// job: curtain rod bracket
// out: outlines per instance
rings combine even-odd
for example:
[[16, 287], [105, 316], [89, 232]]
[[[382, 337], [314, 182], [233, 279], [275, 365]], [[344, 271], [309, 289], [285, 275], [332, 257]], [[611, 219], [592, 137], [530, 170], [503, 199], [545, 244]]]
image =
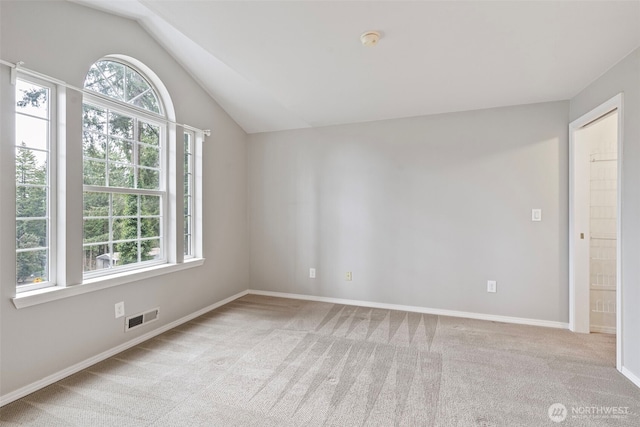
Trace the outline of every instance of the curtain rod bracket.
[[24, 65], [24, 61], [18, 61], [15, 65], [11, 67], [10, 72], [10, 77], [11, 85], [15, 86], [16, 85], [17, 75], [17, 69], [23, 65]]

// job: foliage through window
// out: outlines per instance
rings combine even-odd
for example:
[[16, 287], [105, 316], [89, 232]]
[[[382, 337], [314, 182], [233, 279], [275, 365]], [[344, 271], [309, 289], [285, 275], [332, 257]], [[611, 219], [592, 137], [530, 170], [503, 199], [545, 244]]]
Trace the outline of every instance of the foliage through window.
[[[201, 217], [202, 133], [185, 125], [185, 132], [176, 124], [172, 105], [161, 83], [144, 65], [132, 60], [141, 69], [145, 69], [152, 81], [119, 58], [101, 60], [92, 65], [86, 76], [82, 104], [66, 104], [68, 88], [53, 79], [25, 69], [16, 71], [14, 125], [16, 218], [16, 293], [52, 286], [65, 287], [83, 283], [88, 279], [95, 284], [106, 278], [106, 283], [128, 281], [154, 272], [141, 271], [139, 275], [109, 276], [113, 274], [163, 264], [179, 264], [188, 258], [194, 258], [193, 266], [200, 265], [202, 256]], [[81, 123], [71, 120], [58, 127], [57, 104], [65, 114], [81, 115]], [[75, 207], [82, 184], [82, 211]], [[157, 93], [150, 81], [163, 90]], [[184, 156], [180, 155], [179, 145], [184, 146]], [[184, 174], [177, 173], [184, 165]]]
[[[164, 125], [142, 116], [135, 110], [119, 105], [110, 105], [105, 99], [85, 97], [83, 108], [83, 156], [84, 198], [83, 221], [83, 269], [86, 274], [104, 274], [105, 269], [120, 269], [138, 264], [164, 260], [164, 205], [166, 197], [164, 181]], [[156, 95], [143, 77], [128, 67], [112, 61], [99, 61], [91, 67], [85, 83], [87, 89], [96, 90], [105, 95], [156, 112], [160, 110]]]
[[101, 60], [92, 65], [86, 77], [84, 85], [85, 89], [93, 91], [111, 98], [158, 114], [162, 113], [158, 97], [150, 84], [137, 71], [126, 65], [118, 62], [107, 60]]
[[23, 290], [34, 289], [46, 285], [51, 279], [50, 275], [52, 235], [51, 230], [51, 190], [51, 145], [52, 125], [51, 88], [18, 78], [16, 83], [15, 128], [16, 132], [15, 157], [16, 203], [16, 285]]

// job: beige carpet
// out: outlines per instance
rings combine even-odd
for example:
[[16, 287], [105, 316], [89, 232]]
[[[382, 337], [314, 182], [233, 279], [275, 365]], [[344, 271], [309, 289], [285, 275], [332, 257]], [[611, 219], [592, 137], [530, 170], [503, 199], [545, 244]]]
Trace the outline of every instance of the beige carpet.
[[[0, 409], [0, 425], [57, 426], [468, 426], [622, 425], [640, 426], [640, 390], [615, 370], [615, 337], [601, 334], [580, 335], [561, 330], [446, 317], [249, 295]], [[596, 414], [584, 414], [585, 408], [610, 408], [626, 408], [629, 414], [614, 418]], [[567, 409], [567, 418], [559, 424], [551, 421], [547, 411], [553, 403], [562, 403]]]

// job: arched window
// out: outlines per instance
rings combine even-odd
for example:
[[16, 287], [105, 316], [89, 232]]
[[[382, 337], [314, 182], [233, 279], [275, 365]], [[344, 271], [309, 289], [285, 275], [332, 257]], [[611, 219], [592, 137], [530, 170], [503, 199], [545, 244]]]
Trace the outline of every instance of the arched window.
[[127, 104], [158, 114], [162, 114], [162, 110], [159, 98], [150, 83], [138, 72], [131, 67], [125, 64], [111, 60], [105, 59], [97, 62], [91, 66], [84, 83], [84, 88], [98, 93]]
[[[14, 116], [15, 120], [16, 255], [16, 293], [24, 293], [13, 302], [19, 308], [48, 301], [198, 266], [204, 262], [202, 235], [202, 162], [204, 131], [176, 122], [176, 114], [167, 88], [152, 70], [134, 58], [115, 54], [100, 59], [88, 68], [82, 91], [82, 103], [75, 103], [76, 95], [69, 96], [66, 89], [78, 89], [37, 72], [16, 67]], [[93, 285], [59, 293], [28, 294], [46, 287], [65, 289], [81, 284]], [[76, 208], [79, 192], [79, 177], [82, 177], [82, 210]], [[81, 129], [77, 120], [65, 120], [69, 116], [81, 116]]]
[[97, 276], [167, 261], [166, 219], [167, 205], [167, 128], [160, 97], [145, 76], [128, 64], [107, 58], [96, 62], [90, 68], [83, 87], [97, 96], [85, 92], [83, 107], [83, 202], [83, 266], [85, 277]]

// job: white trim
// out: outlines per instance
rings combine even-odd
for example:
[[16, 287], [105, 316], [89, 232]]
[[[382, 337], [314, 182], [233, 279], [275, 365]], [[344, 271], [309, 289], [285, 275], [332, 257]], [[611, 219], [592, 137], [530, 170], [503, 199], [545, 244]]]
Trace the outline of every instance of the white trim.
[[616, 327], [614, 326], [599, 326], [593, 325], [595, 326], [590, 326], [590, 331], [594, 333], [612, 334], [616, 334]]
[[[58, 183], [57, 175], [58, 165], [57, 144], [60, 139], [58, 110], [59, 106], [58, 89], [54, 83], [32, 76], [23, 74], [18, 70], [16, 79], [37, 86], [44, 88], [49, 90], [47, 102], [48, 116], [44, 118], [19, 111], [15, 108], [17, 104], [17, 92], [14, 107], [14, 123], [18, 115], [45, 121], [47, 125], [47, 141], [46, 149], [25, 146], [28, 150], [46, 153], [46, 185], [28, 185], [24, 187], [37, 187], [45, 189], [47, 194], [46, 211], [45, 216], [38, 218], [46, 220], [47, 247], [47, 280], [40, 283], [35, 283], [24, 285], [18, 285], [16, 279], [16, 292], [28, 292], [52, 286], [58, 281], [58, 252], [57, 248], [58, 226], [58, 216], [57, 205]], [[29, 220], [29, 218], [15, 216], [15, 220]], [[13, 144], [16, 150], [18, 146], [17, 137]], [[31, 248], [25, 251], [38, 250], [38, 248]], [[15, 195], [17, 203], [17, 184]], [[17, 124], [14, 130], [17, 136]], [[16, 93], [18, 88], [13, 88]], [[16, 253], [22, 252], [16, 249]]]
[[166, 264], [114, 274], [97, 278], [87, 279], [82, 284], [65, 287], [59, 286], [49, 287], [33, 291], [22, 292], [12, 299], [14, 306], [19, 309], [82, 294], [154, 277], [203, 265], [205, 261], [204, 257], [196, 259], [192, 259], [180, 264]]
[[623, 106], [624, 102], [624, 94], [620, 93], [570, 123], [569, 128], [570, 149], [569, 158], [570, 163], [569, 180], [569, 291], [569, 329], [575, 332], [576, 324], [575, 301], [576, 287], [573, 268], [575, 247], [574, 222], [574, 208], [573, 204], [574, 192], [574, 166], [573, 162], [574, 152], [574, 135], [576, 131], [612, 111], [617, 110], [618, 115], [617, 144], [618, 153], [617, 182], [617, 231], [616, 254], [617, 259], [616, 296], [616, 368], [622, 373], [624, 369], [623, 364], [623, 327], [622, 318], [623, 314], [622, 297], [622, 242], [623, 238], [622, 231], [623, 212], [622, 205], [622, 189], [623, 185], [622, 174], [623, 170], [624, 112]]
[[194, 168], [193, 173], [194, 183], [193, 196], [192, 229], [193, 255], [197, 258], [204, 257], [204, 243], [203, 234], [204, 230], [203, 211], [204, 198], [203, 187], [203, 144], [206, 133], [196, 132], [195, 137], [193, 150], [194, 160]]
[[625, 367], [623, 367], [620, 371], [623, 375], [638, 387], [640, 388], [640, 377], [637, 376], [630, 371]]
[[546, 327], [561, 329], [568, 329], [568, 324], [563, 322], [495, 315], [480, 313], [456, 311], [443, 309], [436, 309], [424, 307], [412, 306], [365, 301], [307, 295], [256, 290], [249, 289], [248, 294], [267, 296], [331, 303], [366, 307], [387, 309], [438, 315], [507, 323]]
[[241, 297], [246, 295], [249, 291], [243, 291], [234, 295], [167, 324], [163, 326], [99, 354], [46, 377], [5, 395], [0, 396], [0, 407], [10, 403], [27, 395], [54, 383], [91, 366], [130, 348], [165, 332], [217, 308], [229, 303]]
[[[190, 130], [183, 130], [182, 147], [183, 147], [181, 159], [184, 158], [187, 152], [185, 149], [185, 140], [184, 136], [188, 135], [190, 149], [189, 154], [189, 161], [187, 165], [187, 170], [184, 170], [184, 160], [182, 163], [183, 170], [181, 176], [184, 177], [186, 173], [190, 171], [190, 178], [187, 186], [190, 190], [190, 203], [188, 207], [188, 212], [190, 216], [190, 229], [185, 231], [184, 227], [184, 197], [187, 195], [184, 193], [185, 183], [184, 178], [181, 180], [182, 198], [182, 203], [180, 212], [182, 212], [180, 224], [182, 224], [181, 235], [182, 236], [183, 256], [188, 259], [195, 256], [194, 243], [195, 234], [194, 229], [195, 211], [194, 207], [195, 203], [195, 196], [194, 192], [195, 186], [195, 158], [196, 133]], [[184, 241], [184, 235], [189, 231], [190, 238], [188, 250], [188, 255], [184, 255], [184, 249], [186, 245]]]

